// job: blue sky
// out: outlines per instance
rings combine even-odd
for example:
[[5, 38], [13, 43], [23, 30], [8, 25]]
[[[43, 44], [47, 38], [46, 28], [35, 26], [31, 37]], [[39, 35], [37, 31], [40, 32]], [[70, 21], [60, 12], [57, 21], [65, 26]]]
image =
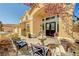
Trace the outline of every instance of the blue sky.
[[79, 3], [76, 3], [74, 9], [74, 15], [77, 17], [79, 17]]
[[[20, 20], [21, 16], [23, 16], [25, 11], [29, 10], [30, 7], [21, 3], [0, 3], [0, 21], [2, 21], [2, 23], [7, 24], [18, 24]], [[78, 17], [79, 17], [79, 3], [77, 3], [74, 8], [74, 15]]]
[[1, 4], [0, 2], [0, 21], [2, 21], [2, 23], [7, 24], [18, 24], [20, 20], [21, 16], [23, 16], [24, 12], [28, 10], [29, 10], [30, 7], [27, 6], [21, 3], [3, 3]]
[[76, 18], [79, 18], [79, 3], [76, 3], [74, 9], [73, 16], [73, 20], [75, 21], [79, 20]]

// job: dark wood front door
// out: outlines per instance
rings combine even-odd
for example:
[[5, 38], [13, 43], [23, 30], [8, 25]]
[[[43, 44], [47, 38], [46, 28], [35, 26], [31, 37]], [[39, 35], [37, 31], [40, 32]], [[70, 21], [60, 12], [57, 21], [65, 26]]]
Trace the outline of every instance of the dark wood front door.
[[48, 22], [50, 23], [46, 23], [46, 36], [54, 36], [54, 34], [56, 31], [56, 22]]

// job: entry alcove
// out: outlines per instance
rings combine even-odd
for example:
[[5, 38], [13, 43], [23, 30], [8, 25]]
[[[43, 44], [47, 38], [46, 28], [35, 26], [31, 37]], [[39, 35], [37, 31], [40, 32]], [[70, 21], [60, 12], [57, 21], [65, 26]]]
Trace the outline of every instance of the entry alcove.
[[55, 16], [50, 17], [43, 19], [42, 20], [42, 27], [43, 33], [47, 36], [53, 36], [54, 38], [54, 34], [59, 32], [59, 16], [57, 15]]

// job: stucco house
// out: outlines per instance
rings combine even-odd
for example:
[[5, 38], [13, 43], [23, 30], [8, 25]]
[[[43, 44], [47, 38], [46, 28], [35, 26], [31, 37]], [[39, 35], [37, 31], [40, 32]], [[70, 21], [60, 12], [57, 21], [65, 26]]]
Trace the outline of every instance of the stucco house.
[[[64, 8], [65, 10], [66, 11], [62, 12], [62, 9], [60, 9], [58, 13], [56, 13], [56, 10], [56, 9], [54, 8], [53, 7], [57, 6], [57, 5], [53, 6], [55, 4], [50, 5], [52, 4], [31, 4], [30, 6], [30, 4], [28, 5], [32, 8], [26, 12], [25, 13], [21, 19], [20, 22], [21, 29], [20, 27], [21, 31], [20, 35], [21, 33], [21, 35], [26, 37], [33, 36], [38, 37], [41, 31], [43, 34], [43, 35], [48, 36], [54, 37], [57, 36], [59, 38], [67, 38], [74, 39], [75, 35], [73, 34], [76, 34], [72, 31], [73, 27], [73, 16], [72, 18], [73, 14], [74, 4], [69, 4], [63, 3], [65, 4], [58, 4], [58, 8]], [[46, 6], [50, 7], [48, 8], [47, 9], [48, 9], [47, 11], [45, 5]], [[46, 14], [44, 13], [47, 12]], [[54, 11], [53, 9], [55, 9]], [[50, 11], [52, 12], [49, 12]]]

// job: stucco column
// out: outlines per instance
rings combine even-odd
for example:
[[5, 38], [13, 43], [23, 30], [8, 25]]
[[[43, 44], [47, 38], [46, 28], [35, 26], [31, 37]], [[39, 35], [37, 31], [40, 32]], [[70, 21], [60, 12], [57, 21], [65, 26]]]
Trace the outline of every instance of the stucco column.
[[57, 26], [58, 22], [58, 18], [59, 17], [55, 16], [56, 21], [57, 19], [56, 24], [56, 34], [58, 32], [57, 30], [58, 28], [58, 24]]
[[45, 24], [46, 19], [44, 19], [44, 35], [46, 35], [46, 22]]

